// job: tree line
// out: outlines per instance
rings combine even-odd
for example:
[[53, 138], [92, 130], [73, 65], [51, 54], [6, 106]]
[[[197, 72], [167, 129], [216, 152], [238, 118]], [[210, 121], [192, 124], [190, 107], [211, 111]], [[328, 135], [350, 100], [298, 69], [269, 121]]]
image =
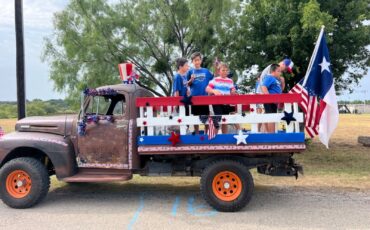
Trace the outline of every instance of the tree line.
[[[76, 113], [76, 111], [70, 108], [68, 104], [65, 100], [57, 99], [50, 100], [44, 101], [37, 99], [26, 102], [26, 108], [27, 116], [39, 116], [52, 115], [70, 113]], [[0, 102], [0, 119], [13, 118], [17, 117], [17, 102]]]
[[128, 61], [136, 65], [141, 76], [139, 84], [159, 96], [171, 95], [174, 61], [178, 57], [189, 57], [195, 50], [204, 53], [203, 65], [208, 68], [212, 68], [213, 60], [217, 58], [229, 64], [234, 73], [234, 82], [238, 81], [246, 88], [253, 85], [255, 74], [252, 70], [260, 71], [269, 64], [279, 61], [287, 55], [295, 62], [294, 74], [287, 79], [287, 86], [291, 87], [304, 76], [321, 26], [325, 24], [336, 90], [352, 90], [365, 74], [369, 66], [370, 51], [366, 48], [370, 43], [370, 28], [369, 23], [370, 13], [368, 0], [196, 0], [128, 0], [116, 2], [101, 0], [71, 0], [65, 9], [54, 14], [54, 33], [45, 39], [45, 47], [42, 59], [49, 63], [51, 69], [50, 78], [54, 83], [57, 91], [66, 92], [69, 101], [73, 104], [78, 104], [80, 92], [87, 87], [96, 87], [102, 85], [119, 83], [117, 64]]

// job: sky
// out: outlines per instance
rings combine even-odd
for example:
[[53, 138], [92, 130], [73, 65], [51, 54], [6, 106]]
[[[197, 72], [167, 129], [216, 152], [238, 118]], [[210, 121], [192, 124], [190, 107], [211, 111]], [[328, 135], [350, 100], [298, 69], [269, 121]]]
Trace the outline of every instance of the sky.
[[[50, 70], [48, 64], [41, 61], [41, 56], [44, 44], [44, 38], [53, 34], [53, 14], [64, 9], [68, 2], [67, 0], [50, 0], [46, 1], [40, 0], [24, 0], [23, 5], [24, 35], [25, 49], [25, 65], [26, 87], [26, 99], [30, 100], [37, 99], [47, 100], [64, 98], [66, 94], [55, 92], [53, 83], [49, 78], [49, 74]], [[15, 34], [14, 11], [14, 0], [0, 0], [0, 94], [0, 101], [16, 101], [16, 53]], [[361, 100], [365, 99], [370, 100], [370, 72], [362, 79], [355, 93], [351, 94], [344, 92], [342, 96], [339, 96], [338, 100]]]

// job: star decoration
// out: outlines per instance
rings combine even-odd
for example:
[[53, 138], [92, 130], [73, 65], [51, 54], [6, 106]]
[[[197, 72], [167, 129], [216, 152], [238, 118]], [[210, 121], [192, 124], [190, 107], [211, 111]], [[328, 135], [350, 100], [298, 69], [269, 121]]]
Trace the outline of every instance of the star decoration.
[[325, 57], [326, 56], [324, 56], [321, 64], [319, 64], [321, 67], [321, 71], [322, 73], [325, 69], [326, 70], [330, 73], [331, 72], [329, 68], [330, 64], [331, 66], [330, 62], [327, 61]]
[[222, 122], [226, 122], [226, 118], [222, 118]]
[[200, 140], [203, 141], [205, 140], [205, 137], [204, 136], [200, 136]]
[[242, 116], [243, 117], [247, 116], [246, 115], [243, 111]]
[[172, 144], [172, 146], [176, 146], [176, 144], [180, 142], [180, 135], [174, 132], [171, 132], [171, 135], [169, 139], [167, 140], [170, 141]]
[[250, 108], [250, 111], [253, 112], [254, 112], [254, 108]]
[[149, 106], [151, 104], [148, 102], [146, 102], [146, 106]]
[[171, 116], [170, 114], [169, 119], [172, 120], [173, 118], [172, 114]]
[[284, 117], [281, 118], [281, 120], [287, 121], [285, 122], [289, 125], [291, 121], [296, 121], [296, 120], [293, 116], [293, 112], [287, 113], [289, 112], [284, 111]]
[[144, 126], [148, 124], [147, 123], [146, 121], [143, 121], [143, 124]]
[[199, 117], [200, 121], [204, 124], [208, 121], [208, 115], [200, 115]]
[[144, 140], [144, 138], [142, 137], [138, 140], [141, 142], [145, 141]]
[[242, 131], [241, 132], [240, 130], [238, 135], [234, 135], [234, 137], [237, 141], [236, 145], [237, 144], [238, 145], [242, 143], [245, 144], [247, 144], [246, 138], [250, 135], [244, 135]]
[[177, 121], [179, 122], [177, 123], [181, 123], [182, 121], [182, 119], [180, 117]]
[[186, 95], [184, 96], [183, 97], [180, 101], [181, 102], [186, 106], [194, 104], [192, 102], [192, 96], [188, 96]]

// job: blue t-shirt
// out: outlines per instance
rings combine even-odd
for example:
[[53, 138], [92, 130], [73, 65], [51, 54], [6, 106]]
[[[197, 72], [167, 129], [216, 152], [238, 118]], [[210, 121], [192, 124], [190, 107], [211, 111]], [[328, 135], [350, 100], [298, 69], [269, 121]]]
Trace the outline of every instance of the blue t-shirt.
[[271, 75], [267, 75], [263, 80], [261, 86], [265, 86], [270, 94], [281, 94], [282, 92], [281, 83], [278, 79]]
[[190, 80], [191, 76], [194, 74], [195, 77], [191, 85], [190, 86], [191, 96], [199, 96], [208, 95], [205, 90], [207, 86], [209, 83], [209, 81], [213, 79], [213, 75], [212, 74], [208, 69], [204, 68], [199, 68], [201, 69], [190, 69], [187, 74], [187, 80]]
[[179, 96], [185, 96], [187, 91], [187, 79], [186, 74], [183, 76], [178, 73], [176, 73], [174, 77], [173, 88], [173, 94], [177, 91], [179, 91]]

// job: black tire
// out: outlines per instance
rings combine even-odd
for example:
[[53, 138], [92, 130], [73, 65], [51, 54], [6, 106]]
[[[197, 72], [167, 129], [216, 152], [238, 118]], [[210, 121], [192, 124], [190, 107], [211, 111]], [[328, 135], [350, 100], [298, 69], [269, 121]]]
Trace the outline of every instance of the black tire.
[[[203, 170], [201, 177], [201, 193], [203, 197], [207, 202], [212, 207], [219, 211], [226, 212], [232, 212], [239, 211], [247, 205], [251, 199], [253, 193], [254, 187], [253, 179], [247, 167], [241, 163], [237, 161], [224, 159], [225, 160], [218, 160], [214, 162]], [[221, 178], [224, 178], [221, 176], [226, 174], [227, 178], [230, 172], [231, 178], [236, 178], [238, 182], [225, 182], [223, 191], [219, 186], [218, 183]], [[235, 186], [234, 195], [233, 192], [229, 187], [234, 188], [230, 186]], [[213, 189], [213, 185], [215, 185], [215, 190]], [[222, 197], [224, 193], [226, 197]], [[230, 195], [228, 198], [226, 194]], [[231, 199], [233, 200], [226, 200]]]
[[[46, 167], [39, 161], [33, 158], [23, 157], [25, 158], [17, 158], [10, 161], [5, 164], [0, 170], [0, 196], [4, 203], [10, 207], [20, 209], [29, 208], [35, 205], [45, 198], [48, 192], [50, 184], [50, 179]], [[22, 197], [15, 197], [15, 195], [12, 195], [11, 186], [7, 186], [8, 179], [11, 178], [12, 173], [16, 175], [15, 171], [22, 171], [28, 174], [29, 183], [30, 189], [24, 191], [29, 191]]]

